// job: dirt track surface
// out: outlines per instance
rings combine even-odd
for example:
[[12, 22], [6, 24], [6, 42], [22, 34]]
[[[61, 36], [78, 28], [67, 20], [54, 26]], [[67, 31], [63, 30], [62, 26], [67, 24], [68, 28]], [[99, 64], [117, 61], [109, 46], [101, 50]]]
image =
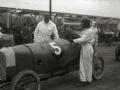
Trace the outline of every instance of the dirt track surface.
[[103, 76], [100, 80], [96, 81], [93, 81], [91, 85], [83, 87], [75, 87], [80, 83], [79, 74], [78, 76], [78, 71], [72, 72], [67, 74], [63, 76], [59, 76], [54, 78], [52, 78], [46, 81], [42, 81], [41, 84], [41, 90], [120, 90], [120, 62], [116, 61], [115, 56], [115, 50], [117, 45], [120, 45], [120, 43], [115, 43], [114, 45], [110, 46], [108, 44], [104, 43], [100, 44], [99, 43], [98, 50], [98, 55], [102, 56], [104, 58], [105, 64], [105, 71]]

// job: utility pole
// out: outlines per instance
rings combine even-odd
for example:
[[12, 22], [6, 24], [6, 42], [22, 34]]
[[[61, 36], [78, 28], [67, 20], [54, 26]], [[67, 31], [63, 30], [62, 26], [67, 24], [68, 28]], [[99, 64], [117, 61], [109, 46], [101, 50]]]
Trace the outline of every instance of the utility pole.
[[52, 18], [51, 14], [52, 8], [52, 0], [49, 0], [49, 9], [50, 21]]

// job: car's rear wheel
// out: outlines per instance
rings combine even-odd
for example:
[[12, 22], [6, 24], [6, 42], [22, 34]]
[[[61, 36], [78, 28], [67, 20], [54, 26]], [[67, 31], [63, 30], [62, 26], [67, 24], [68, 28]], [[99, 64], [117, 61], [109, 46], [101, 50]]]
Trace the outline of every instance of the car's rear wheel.
[[10, 86], [10, 90], [40, 90], [40, 80], [38, 75], [36, 75], [38, 74], [31, 70], [24, 70], [22, 71], [16, 75], [12, 81]]
[[99, 80], [101, 77], [102, 79], [102, 77], [104, 73], [104, 61], [102, 57], [96, 56], [95, 58], [94, 56], [93, 67], [93, 77], [95, 80]]
[[117, 62], [118, 61], [120, 61], [120, 46], [117, 46], [116, 49], [115, 54]]

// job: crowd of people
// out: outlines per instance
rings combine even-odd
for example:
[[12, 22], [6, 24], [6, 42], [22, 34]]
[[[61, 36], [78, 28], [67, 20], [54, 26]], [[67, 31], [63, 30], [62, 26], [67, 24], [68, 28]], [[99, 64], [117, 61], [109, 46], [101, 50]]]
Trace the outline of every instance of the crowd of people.
[[[4, 34], [12, 34], [14, 37], [14, 41], [15, 45], [23, 44], [32, 43], [34, 42], [34, 31], [36, 34], [35, 30], [37, 29], [37, 25], [36, 28], [34, 24], [29, 25], [31, 24], [22, 23], [24, 24], [22, 25], [18, 25], [12, 24], [8, 29], [5, 25], [1, 25], [0, 28], [0, 32]], [[63, 37], [67, 34], [65, 33], [72, 32], [74, 31], [72, 27], [72, 26], [62, 24], [64, 23], [62, 22], [55, 24], [55, 27], [57, 31], [60, 38], [65, 38]]]
[[23, 25], [18, 25], [12, 24], [8, 29], [5, 25], [1, 25], [0, 28], [0, 32], [4, 34], [12, 34], [14, 37], [14, 41], [15, 45], [24, 44], [28, 43], [32, 43], [33, 41], [34, 32], [35, 28], [34, 24], [30, 24], [32, 25], [24, 23]]

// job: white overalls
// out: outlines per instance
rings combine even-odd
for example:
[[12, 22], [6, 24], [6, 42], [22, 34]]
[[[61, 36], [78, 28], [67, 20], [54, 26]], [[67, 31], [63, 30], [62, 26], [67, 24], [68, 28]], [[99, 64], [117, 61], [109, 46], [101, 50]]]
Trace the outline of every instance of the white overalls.
[[42, 22], [38, 23], [38, 24], [35, 30], [34, 35], [34, 42], [37, 43], [43, 43], [51, 40], [51, 36], [53, 33], [54, 38], [59, 38], [58, 32], [56, 26], [53, 22], [49, 21], [47, 25], [43, 20]]
[[82, 33], [81, 38], [75, 39], [74, 38], [74, 43], [77, 43], [82, 45], [82, 47], [80, 55], [80, 64], [79, 67], [80, 65], [79, 70], [80, 80], [84, 82], [91, 82], [92, 78], [92, 69], [93, 55], [93, 50], [92, 43], [94, 42], [94, 38], [92, 29], [90, 27], [89, 29], [83, 30]]

